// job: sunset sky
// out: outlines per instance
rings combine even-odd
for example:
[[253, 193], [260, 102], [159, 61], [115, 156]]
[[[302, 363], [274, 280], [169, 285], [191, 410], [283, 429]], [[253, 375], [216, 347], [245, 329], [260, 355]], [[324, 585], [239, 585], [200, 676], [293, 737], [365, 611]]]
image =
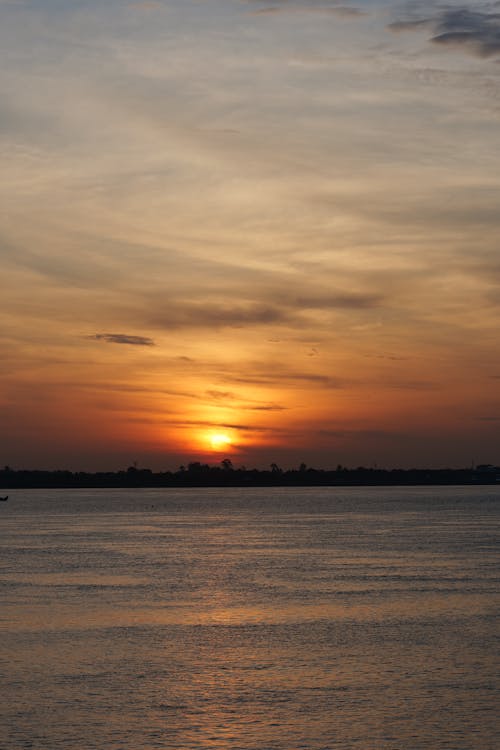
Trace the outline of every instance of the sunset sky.
[[359, 466], [468, 466], [473, 462], [500, 462], [500, 2], [416, 2], [281, 0], [0, 0], [0, 66], [1, 436], [0, 462], [18, 468], [120, 469], [134, 463], [158, 470], [197, 460], [215, 463], [228, 456], [236, 466]]

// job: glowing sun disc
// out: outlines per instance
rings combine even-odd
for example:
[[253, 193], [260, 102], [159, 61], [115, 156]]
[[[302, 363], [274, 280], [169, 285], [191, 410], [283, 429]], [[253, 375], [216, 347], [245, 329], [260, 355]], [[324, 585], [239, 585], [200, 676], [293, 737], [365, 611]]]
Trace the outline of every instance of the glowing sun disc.
[[209, 439], [211, 447], [214, 451], [221, 451], [230, 447], [232, 443], [231, 438], [227, 434], [221, 433], [214, 433], [210, 435]]

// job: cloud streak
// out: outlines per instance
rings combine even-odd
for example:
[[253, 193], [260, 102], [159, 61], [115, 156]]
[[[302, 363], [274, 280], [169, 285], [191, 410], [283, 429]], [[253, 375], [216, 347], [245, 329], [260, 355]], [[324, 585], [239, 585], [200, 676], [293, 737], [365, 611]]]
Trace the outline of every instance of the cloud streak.
[[309, 325], [308, 313], [323, 312], [327, 315], [336, 311], [369, 311], [383, 306], [385, 300], [383, 295], [375, 292], [359, 292], [339, 291], [326, 294], [322, 291], [307, 290], [307, 294], [294, 293], [293, 290], [270, 288], [259, 293], [261, 299], [233, 302], [230, 298], [237, 296], [237, 292], [221, 289], [220, 296], [226, 296], [229, 302], [222, 302], [210, 297], [203, 302], [197, 302], [173, 299], [153, 304], [148, 299], [148, 309], [145, 313], [145, 323], [167, 330], [220, 328], [244, 328], [257, 326], [284, 325], [300, 329]]
[[306, 384], [329, 388], [341, 388], [342, 386], [338, 379], [330, 376], [317, 373], [312, 373], [293, 371], [280, 372], [278, 368], [268, 368], [265, 370], [259, 371], [255, 374], [246, 376], [234, 375], [228, 372], [223, 379], [227, 382], [251, 385], [280, 385], [282, 388], [288, 385], [293, 386], [298, 386]]
[[436, 15], [421, 19], [396, 21], [387, 26], [393, 32], [414, 31], [422, 29], [430, 29], [434, 35], [428, 40], [437, 45], [445, 46], [457, 49], [481, 58], [487, 58], [500, 55], [500, 13], [484, 12], [467, 8], [447, 9], [439, 11]]
[[155, 345], [154, 340], [148, 337], [127, 334], [105, 333], [95, 334], [88, 337], [90, 339], [98, 341], [102, 341], [106, 343], [137, 346], [150, 347]]
[[253, 11], [252, 15], [260, 16], [265, 15], [277, 15], [289, 13], [314, 13], [328, 15], [332, 15], [345, 20], [355, 20], [368, 15], [365, 11], [353, 6], [300, 6], [288, 4], [284, 4], [279, 6], [272, 6], [266, 7]]
[[273, 324], [286, 322], [290, 317], [287, 312], [275, 306], [257, 303], [237, 304], [219, 304], [209, 301], [205, 304], [173, 301], [162, 311], [155, 312], [150, 319], [151, 324], [168, 330], [188, 328], [239, 328], [248, 326]]
[[183, 428], [191, 428], [193, 427], [200, 428], [222, 429], [233, 430], [245, 433], [279, 433], [283, 432], [282, 428], [266, 426], [252, 425], [237, 423], [230, 423], [213, 421], [199, 420], [167, 420], [167, 423], [171, 426], [175, 426]]

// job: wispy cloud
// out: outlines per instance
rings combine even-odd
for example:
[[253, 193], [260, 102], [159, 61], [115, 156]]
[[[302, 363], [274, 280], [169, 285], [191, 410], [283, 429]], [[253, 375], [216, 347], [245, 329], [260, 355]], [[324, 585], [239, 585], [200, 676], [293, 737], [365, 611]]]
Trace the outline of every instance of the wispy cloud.
[[479, 57], [484, 58], [500, 55], [500, 13], [494, 12], [486, 12], [465, 8], [456, 9], [446, 9], [440, 10], [433, 16], [417, 19], [400, 20], [389, 24], [388, 28], [392, 31], [409, 31], [423, 29], [430, 29], [433, 35], [429, 40], [435, 44], [449, 46]]
[[101, 334], [95, 334], [88, 337], [89, 338], [98, 341], [102, 341], [107, 343], [149, 347], [156, 345], [152, 338], [127, 334], [103, 333]]
[[361, 429], [357, 430], [341, 429], [320, 429], [319, 434], [323, 436], [337, 438], [365, 438], [388, 439], [388, 440], [399, 439], [409, 437], [407, 434], [388, 430], [376, 429]]
[[[168, 330], [217, 328], [242, 328], [273, 325], [284, 325], [299, 329], [309, 325], [309, 314], [323, 311], [326, 317], [336, 311], [366, 311], [382, 307], [385, 301], [384, 295], [374, 292], [355, 292], [338, 290], [327, 294], [323, 289], [307, 288], [302, 293], [291, 285], [288, 289], [282, 283], [281, 288], [271, 283], [270, 287], [257, 290], [255, 299], [236, 301], [238, 290], [221, 288], [218, 299], [211, 295], [202, 302], [172, 298], [167, 302], [159, 300], [153, 304], [148, 296], [146, 303], [147, 307], [144, 313], [145, 324]], [[227, 302], [219, 302], [220, 297], [226, 297]]]
[[151, 315], [150, 324], [167, 329], [200, 328], [238, 328], [247, 326], [262, 325], [285, 322], [290, 316], [286, 311], [271, 305], [250, 302], [245, 304], [219, 304], [208, 301], [204, 304], [198, 303], [171, 301], [165, 309], [156, 311]]
[[273, 412], [286, 411], [287, 407], [277, 404], [269, 404], [267, 405], [246, 406], [242, 407], [244, 410], [255, 411]]
[[206, 391], [206, 396], [210, 399], [216, 402], [220, 402], [226, 408], [230, 408], [239, 411], [253, 411], [272, 412], [285, 411], [287, 407], [274, 403], [257, 403], [244, 399], [240, 399], [238, 395], [231, 391], [224, 391], [213, 389]]
[[206, 395], [213, 400], [218, 401], [232, 400], [237, 396], [233, 392], [229, 391], [221, 391], [216, 389], [206, 390]]
[[217, 422], [213, 421], [199, 420], [169, 420], [167, 422], [170, 426], [185, 427], [206, 427], [214, 429], [218, 428], [248, 433], [282, 432], [281, 428], [265, 426], [251, 425], [236, 423]]
[[305, 296], [298, 296], [295, 301], [295, 307], [305, 309], [371, 309], [379, 307], [383, 304], [383, 295], [372, 293], [347, 293], [333, 293], [329, 295]]
[[251, 375], [246, 376], [229, 373], [224, 376], [226, 382], [247, 384], [250, 385], [279, 385], [283, 387], [287, 385], [294, 386], [292, 385], [308, 384], [333, 388], [341, 388], [342, 386], [337, 378], [326, 375], [295, 371], [281, 371], [275, 367], [273, 368], [268, 367]]
[[388, 29], [394, 32], [414, 31], [423, 28], [432, 28], [434, 23], [432, 19], [428, 18], [423, 19], [407, 20], [401, 20], [393, 22], [388, 25]]
[[252, 15], [276, 15], [286, 13], [315, 13], [332, 15], [347, 20], [357, 19], [367, 15], [366, 11], [360, 9], [352, 6], [330, 6], [316, 5], [306, 6], [287, 3], [287, 4], [268, 6], [253, 11]]

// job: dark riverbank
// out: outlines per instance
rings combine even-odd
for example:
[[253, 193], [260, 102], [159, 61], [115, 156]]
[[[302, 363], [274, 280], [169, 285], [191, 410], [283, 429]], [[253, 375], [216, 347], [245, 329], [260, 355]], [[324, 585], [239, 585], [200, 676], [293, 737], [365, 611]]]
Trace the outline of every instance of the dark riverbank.
[[158, 472], [130, 467], [126, 470], [114, 472], [74, 472], [63, 470], [50, 471], [36, 470], [15, 470], [7, 467], [0, 471], [0, 489], [30, 488], [167, 487], [216, 487], [221, 486], [236, 487], [269, 486], [398, 486], [433, 485], [500, 485], [500, 468], [489, 464], [467, 469], [382, 469], [360, 467], [353, 469], [338, 466], [335, 470], [312, 469], [303, 466], [299, 469], [284, 470], [273, 464], [271, 470], [235, 469], [230, 462], [223, 462], [221, 466], [211, 466], [194, 462], [174, 472]]

